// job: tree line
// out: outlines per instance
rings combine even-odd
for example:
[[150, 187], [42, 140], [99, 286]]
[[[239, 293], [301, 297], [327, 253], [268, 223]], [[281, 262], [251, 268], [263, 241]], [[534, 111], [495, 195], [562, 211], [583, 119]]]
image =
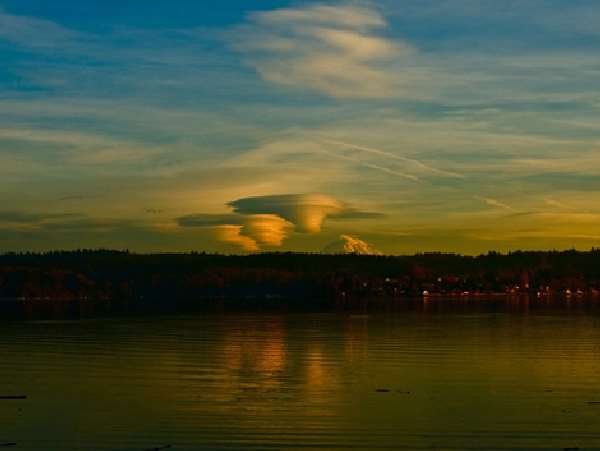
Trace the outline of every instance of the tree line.
[[375, 296], [408, 297], [417, 295], [507, 293], [523, 292], [534, 293], [596, 293], [600, 286], [600, 250], [576, 251], [513, 252], [506, 254], [492, 252], [477, 256], [437, 253], [397, 256], [330, 255], [300, 253], [265, 253], [250, 255], [225, 255], [193, 252], [176, 254], [144, 254], [100, 249], [96, 250], [59, 251], [41, 253], [7, 253], [0, 256], [0, 299], [88, 300], [136, 300], [150, 303], [176, 300], [201, 301], [205, 299], [348, 299]]

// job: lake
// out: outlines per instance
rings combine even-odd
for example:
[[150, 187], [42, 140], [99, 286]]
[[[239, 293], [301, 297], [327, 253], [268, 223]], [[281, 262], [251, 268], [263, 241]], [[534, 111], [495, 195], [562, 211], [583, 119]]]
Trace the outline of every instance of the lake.
[[257, 313], [241, 312], [67, 320], [6, 322], [0, 324], [0, 396], [28, 396], [24, 399], [0, 399], [0, 444], [16, 443], [13, 449], [48, 451], [142, 451], [170, 446], [173, 451], [209, 450], [394, 449], [600, 449], [600, 316], [593, 304], [575, 300], [546, 305], [541, 301], [451, 301], [433, 300], [408, 308], [382, 308], [322, 313], [282, 312]]

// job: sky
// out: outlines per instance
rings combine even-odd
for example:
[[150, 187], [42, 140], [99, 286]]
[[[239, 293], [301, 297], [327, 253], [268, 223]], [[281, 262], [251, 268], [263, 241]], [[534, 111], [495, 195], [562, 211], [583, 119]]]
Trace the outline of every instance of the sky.
[[0, 0], [0, 251], [96, 248], [128, 249], [139, 252], [198, 251], [237, 253], [289, 250], [311, 252], [341, 248], [395, 254], [438, 251], [477, 254], [491, 250], [591, 248], [600, 244], [600, 3], [594, 0], [421, 0], [325, 1], [250, 0], [101, 0]]

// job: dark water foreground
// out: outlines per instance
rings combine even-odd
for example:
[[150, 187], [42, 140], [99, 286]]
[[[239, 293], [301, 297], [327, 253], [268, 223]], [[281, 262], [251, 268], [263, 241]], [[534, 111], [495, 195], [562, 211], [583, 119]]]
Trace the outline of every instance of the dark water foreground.
[[0, 324], [0, 445], [17, 443], [5, 449], [51, 451], [150, 450], [168, 446], [175, 451], [209, 450], [384, 449], [600, 449], [600, 316], [594, 303], [565, 300], [550, 304], [503, 299], [483, 301], [447, 300], [422, 301], [400, 308], [380, 308], [322, 313], [282, 312], [259, 313], [221, 311], [179, 315], [67, 320], [7, 322]]

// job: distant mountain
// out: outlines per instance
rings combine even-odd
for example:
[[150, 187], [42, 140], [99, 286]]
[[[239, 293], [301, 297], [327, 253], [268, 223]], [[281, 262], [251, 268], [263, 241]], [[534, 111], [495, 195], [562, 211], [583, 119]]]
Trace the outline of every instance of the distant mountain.
[[382, 253], [375, 249], [368, 243], [358, 238], [343, 234], [344, 235], [340, 235], [339, 239], [327, 245], [322, 251], [323, 254], [344, 254], [367, 255], [382, 255]]

